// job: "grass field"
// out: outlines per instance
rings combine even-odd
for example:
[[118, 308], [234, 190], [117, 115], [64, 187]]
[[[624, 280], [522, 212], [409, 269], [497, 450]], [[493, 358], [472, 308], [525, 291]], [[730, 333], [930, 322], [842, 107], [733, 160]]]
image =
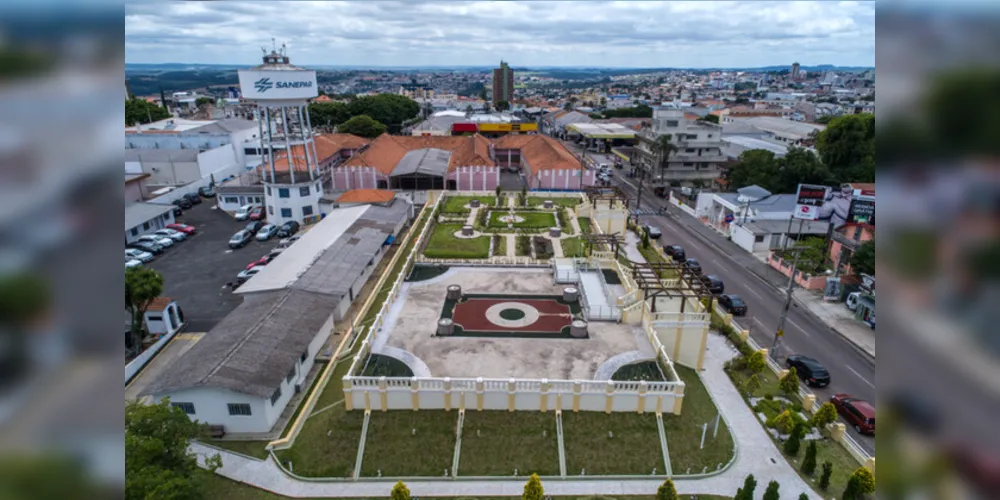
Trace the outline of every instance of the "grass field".
[[496, 196], [449, 196], [443, 201], [440, 209], [439, 210], [444, 213], [469, 213], [470, 209], [466, 207], [472, 199], [479, 199], [484, 206], [490, 206], [496, 203]]
[[592, 232], [591, 225], [591, 219], [587, 217], [578, 217], [577, 219], [583, 235], [589, 234]]
[[[705, 466], [709, 471], [715, 470], [720, 462], [724, 467], [733, 456], [733, 440], [724, 420], [720, 420], [720, 428], [715, 438], [711, 437], [712, 426], [718, 411], [696, 371], [679, 365], [674, 365], [675, 371], [686, 384], [681, 415], [664, 414], [663, 418], [672, 468], [675, 474], [685, 474], [688, 468], [694, 473], [700, 473]], [[701, 437], [701, 426], [707, 421], [709, 425], [709, 434], [706, 438], [704, 449], [699, 449]]]
[[291, 461], [295, 474], [307, 477], [351, 477], [354, 469], [364, 416], [364, 412], [359, 410], [347, 412], [341, 403], [317, 415], [311, 417], [297, 438], [292, 448], [278, 452], [278, 457], [285, 466]]
[[447, 469], [450, 475], [456, 441], [456, 431], [458, 412], [430, 411], [391, 411], [387, 412], [373, 411], [370, 418], [361, 472], [362, 477], [375, 477], [380, 469], [383, 476], [421, 476], [442, 477]]
[[[662, 474], [665, 468], [655, 415], [618, 412], [607, 414], [599, 412], [562, 413], [567, 475], [576, 476], [585, 468], [586, 475], [650, 474], [655, 467]], [[609, 431], [613, 431], [613, 437], [609, 437]]]
[[466, 411], [463, 427], [462, 445], [459, 468], [459, 476], [471, 476], [488, 475], [511, 476], [516, 468], [519, 475], [526, 476], [535, 473], [542, 475], [559, 475], [558, 442], [556, 427], [556, 418], [554, 412], [546, 412]]
[[[556, 226], [556, 220], [554, 212], [534, 212], [528, 211], [516, 212], [515, 210], [515, 215], [523, 218], [523, 222], [514, 223], [514, 228], [547, 228]], [[499, 211], [491, 211], [488, 226], [494, 228], [507, 228], [507, 223], [500, 220], [500, 218], [509, 214], [509, 212]]]
[[563, 255], [567, 257], [583, 256], [584, 248], [583, 243], [579, 237], [573, 237], [559, 240], [562, 247]]
[[528, 205], [532, 207], [541, 207], [546, 200], [552, 201], [556, 207], [567, 207], [572, 208], [582, 203], [582, 199], [578, 197], [553, 197], [549, 198], [542, 196], [528, 196]]
[[424, 251], [425, 256], [431, 258], [453, 258], [474, 259], [487, 258], [489, 254], [490, 236], [483, 236], [472, 239], [461, 239], [454, 237], [454, 233], [461, 231], [462, 225], [458, 224], [438, 224], [433, 230]]

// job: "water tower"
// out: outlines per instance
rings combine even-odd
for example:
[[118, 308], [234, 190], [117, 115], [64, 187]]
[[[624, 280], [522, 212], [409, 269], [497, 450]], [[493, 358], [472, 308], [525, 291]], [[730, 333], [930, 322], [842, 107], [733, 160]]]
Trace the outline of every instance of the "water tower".
[[263, 64], [249, 69], [238, 71], [242, 96], [256, 105], [255, 118], [259, 126], [262, 149], [262, 178], [265, 188], [267, 221], [278, 225], [288, 221], [308, 222], [319, 217], [319, 201], [323, 194], [319, 165], [307, 108], [309, 100], [318, 95], [316, 72], [291, 65], [283, 44], [281, 49], [263, 50]]

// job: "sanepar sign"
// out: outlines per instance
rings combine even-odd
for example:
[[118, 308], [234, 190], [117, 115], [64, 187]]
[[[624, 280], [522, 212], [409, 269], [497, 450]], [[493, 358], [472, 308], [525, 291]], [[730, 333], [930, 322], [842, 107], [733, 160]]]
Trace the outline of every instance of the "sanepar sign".
[[285, 100], [310, 99], [318, 96], [315, 72], [310, 70], [294, 71], [252, 70], [242, 70], [238, 72], [243, 97], [247, 99], [276, 100]]

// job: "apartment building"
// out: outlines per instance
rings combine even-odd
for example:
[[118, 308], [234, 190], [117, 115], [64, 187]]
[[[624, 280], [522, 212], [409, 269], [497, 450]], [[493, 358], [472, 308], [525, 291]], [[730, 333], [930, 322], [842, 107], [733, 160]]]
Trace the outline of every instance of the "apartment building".
[[[696, 115], [686, 113], [681, 109], [656, 108], [650, 125], [640, 128], [636, 150], [639, 166], [647, 172], [647, 181], [651, 187], [682, 186], [691, 186], [697, 183], [707, 184], [718, 178], [726, 157], [723, 152], [722, 129], [719, 125], [697, 119]], [[663, 135], [670, 136], [672, 144], [677, 147], [677, 151], [670, 155], [666, 166], [660, 165], [659, 159], [654, 152], [653, 144]]]

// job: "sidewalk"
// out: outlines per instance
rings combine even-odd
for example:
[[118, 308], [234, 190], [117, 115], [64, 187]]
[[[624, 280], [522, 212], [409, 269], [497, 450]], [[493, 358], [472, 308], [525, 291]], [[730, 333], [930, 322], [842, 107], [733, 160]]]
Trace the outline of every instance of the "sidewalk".
[[[706, 370], [701, 374], [703, 382], [719, 408], [723, 410], [738, 448], [735, 462], [721, 474], [701, 479], [676, 479], [675, 484], [679, 494], [688, 495], [704, 494], [732, 497], [747, 475], [753, 473], [758, 482], [755, 497], [761, 499], [768, 481], [775, 480], [780, 483], [782, 498], [796, 498], [805, 491], [811, 500], [822, 500], [798, 475], [786, 461], [722, 369], [723, 363], [736, 354], [719, 335], [709, 335], [705, 360]], [[289, 497], [370, 498], [388, 496], [395, 481], [391, 479], [375, 479], [356, 481], [301, 480], [288, 476], [271, 460], [258, 460], [195, 442], [189, 446], [203, 465], [205, 456], [221, 454], [223, 465], [217, 472], [225, 477]], [[482, 480], [443, 479], [407, 480], [406, 484], [414, 497], [483, 496], [521, 496], [526, 477]], [[543, 479], [547, 496], [606, 496], [637, 495], [652, 496], [664, 478], [638, 477], [634, 479]]]
[[823, 300], [821, 292], [801, 289], [795, 289], [792, 296], [799, 304], [808, 309], [821, 320], [851, 342], [874, 358], [875, 354], [875, 332], [866, 324], [856, 319], [853, 312], [848, 309], [843, 302], [828, 302]]

